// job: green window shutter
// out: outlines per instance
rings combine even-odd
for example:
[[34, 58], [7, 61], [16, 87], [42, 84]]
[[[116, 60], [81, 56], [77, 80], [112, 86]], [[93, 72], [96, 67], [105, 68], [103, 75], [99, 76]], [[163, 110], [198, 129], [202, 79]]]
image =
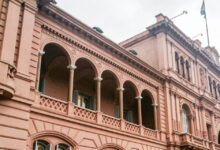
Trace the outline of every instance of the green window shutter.
[[51, 150], [52, 145], [50, 144], [49, 143], [46, 147], [46, 150]]
[[92, 96], [88, 98], [89, 108], [87, 109], [95, 110], [95, 100], [93, 96]]
[[186, 112], [183, 108], [182, 113], [182, 120], [183, 132], [186, 133], [188, 132], [188, 121]]
[[79, 95], [77, 90], [75, 90], [73, 91], [73, 95], [72, 102], [76, 105], [78, 105], [78, 95]]
[[132, 111], [128, 110], [130, 111], [127, 111], [127, 121], [132, 122], [133, 122], [133, 115]]
[[115, 117], [118, 118], [119, 118], [119, 105], [116, 105], [115, 108]]
[[40, 82], [39, 85], [39, 92], [43, 93], [44, 95], [45, 91], [45, 85], [46, 81], [45, 78], [41, 78], [39, 82]]
[[71, 147], [69, 147], [65, 150], [71, 150]]

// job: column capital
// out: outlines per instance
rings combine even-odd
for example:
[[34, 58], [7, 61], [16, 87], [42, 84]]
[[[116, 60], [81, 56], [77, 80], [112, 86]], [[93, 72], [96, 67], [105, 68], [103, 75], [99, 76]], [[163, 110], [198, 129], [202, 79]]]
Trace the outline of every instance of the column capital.
[[153, 107], [158, 107], [158, 104], [152, 104]]
[[118, 91], [122, 91], [126, 90], [122, 87], [117, 88]]
[[98, 81], [102, 81], [104, 79], [100, 77], [95, 77], [94, 80]]
[[68, 65], [67, 68], [71, 70], [73, 70], [77, 68], [77, 66], [70, 64], [72, 65]]
[[42, 50], [39, 50], [39, 55], [41, 56], [45, 54], [46, 53]]
[[135, 99], [139, 100], [140, 98], [140, 100], [144, 97], [140, 96], [136, 96]]

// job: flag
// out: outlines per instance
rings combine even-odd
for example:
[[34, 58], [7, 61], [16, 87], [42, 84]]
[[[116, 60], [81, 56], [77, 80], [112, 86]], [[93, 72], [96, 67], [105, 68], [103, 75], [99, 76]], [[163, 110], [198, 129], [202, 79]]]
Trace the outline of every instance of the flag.
[[204, 0], [203, 1], [200, 13], [203, 17], [204, 16], [205, 19], [206, 17], [205, 4]]

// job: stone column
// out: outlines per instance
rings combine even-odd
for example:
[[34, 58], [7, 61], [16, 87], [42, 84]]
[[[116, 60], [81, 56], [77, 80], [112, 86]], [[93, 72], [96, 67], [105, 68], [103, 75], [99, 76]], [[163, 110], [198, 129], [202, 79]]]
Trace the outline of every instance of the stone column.
[[119, 115], [120, 119], [124, 119], [123, 116], [123, 94], [124, 88], [117, 88], [117, 89], [119, 92], [119, 108], [120, 106], [119, 111], [120, 109]]
[[100, 77], [97, 77], [93, 79], [97, 81], [97, 86], [96, 93], [97, 91], [96, 95], [97, 107], [97, 111], [100, 112], [101, 110], [101, 81], [104, 80]]
[[69, 86], [68, 97], [68, 101], [71, 102], [72, 102], [73, 93], [74, 85], [74, 71], [77, 67], [74, 65], [70, 65], [66, 67], [70, 70], [69, 82]]
[[191, 134], [194, 135], [194, 114], [190, 115], [189, 117], [191, 130]]
[[141, 101], [142, 97], [141, 96], [137, 96], [136, 98], [138, 102], [138, 124], [141, 125], [142, 125], [142, 116], [141, 105]]
[[37, 73], [36, 86], [36, 88], [37, 92], [39, 89], [40, 73], [41, 69], [41, 65], [42, 57], [45, 53], [43, 50], [39, 50], [38, 57], [38, 62]]
[[154, 118], [155, 130], [158, 130], [158, 126], [157, 117], [157, 110], [158, 104], [152, 104], [152, 105], [154, 108]]
[[202, 120], [203, 132], [203, 138], [206, 139], [208, 138], [207, 132], [206, 119], [205, 113], [205, 109], [202, 105], [200, 108], [201, 108], [201, 116]]

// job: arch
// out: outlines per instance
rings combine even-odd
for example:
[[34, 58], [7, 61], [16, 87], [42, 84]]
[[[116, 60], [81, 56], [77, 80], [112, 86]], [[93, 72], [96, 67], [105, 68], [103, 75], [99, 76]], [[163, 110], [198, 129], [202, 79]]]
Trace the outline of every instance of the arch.
[[118, 93], [117, 89], [119, 86], [119, 81], [117, 77], [113, 72], [109, 70], [106, 70], [102, 72], [101, 77], [103, 80], [101, 82], [101, 111], [105, 114], [115, 117], [119, 118], [119, 91]]
[[[59, 139], [67, 143], [68, 143], [68, 145], [72, 147], [72, 150], [77, 150], [77, 143], [70, 137], [65, 134], [62, 133], [57, 131], [43, 131], [32, 135], [31, 138], [30, 142], [32, 143], [31, 145], [32, 145], [31, 149], [33, 149], [33, 144], [34, 142], [38, 140], [42, 140], [47, 142], [48, 143], [53, 143], [53, 139], [50, 138], [53, 137], [54, 137]], [[55, 145], [59, 143], [54, 143]]]
[[41, 44], [40, 49], [43, 50], [44, 50], [45, 46], [49, 44], [53, 44], [57, 45], [62, 48], [64, 52], [69, 59], [68, 60], [68, 61], [70, 65], [73, 61], [71, 56], [74, 54], [72, 52], [74, 51], [70, 50], [70, 49], [66, 44], [61, 41], [57, 40], [53, 38], [46, 38], [48, 39], [44, 39]]
[[127, 121], [137, 124], [138, 122], [138, 106], [136, 97], [138, 96], [138, 92], [137, 88], [134, 83], [131, 83], [133, 82], [127, 80], [127, 81], [124, 82], [123, 87], [124, 88], [123, 97], [124, 115], [124, 119]]
[[193, 126], [192, 128], [191, 123], [192, 119], [191, 121], [192, 115], [192, 114], [190, 110], [190, 109], [187, 104], [183, 104], [182, 107], [181, 112], [182, 112], [181, 116], [182, 114], [182, 129], [184, 133], [192, 133], [192, 130]]
[[141, 105], [142, 117], [142, 122], [143, 126], [144, 126], [151, 129], [155, 130], [155, 123], [156, 125], [155, 118], [155, 112], [153, 104], [154, 104], [154, 100], [152, 94], [147, 90], [143, 90], [141, 94], [142, 98], [143, 97], [141, 101]]
[[179, 64], [179, 55], [176, 51], [175, 53], [175, 57], [176, 69], [178, 73], [180, 73]]
[[59, 45], [54, 43], [50, 43], [46, 45], [45, 44], [44, 51], [45, 53], [42, 58], [40, 70], [39, 91], [40, 92], [46, 95], [60, 99], [65, 100], [67, 100], [69, 82], [68, 84], [69, 78], [69, 72], [67, 68], [67, 67], [70, 63], [70, 58], [67, 52]]
[[190, 66], [188, 60], [186, 60], [186, 72], [188, 81], [190, 81]]
[[73, 97], [73, 101], [77, 106], [93, 110], [95, 110], [96, 104], [96, 83], [95, 79], [97, 76], [97, 72], [96, 68], [93, 63], [89, 60], [85, 58], [79, 58], [75, 63], [75, 64], [77, 67], [74, 72], [74, 82]]
[[210, 75], [208, 78], [209, 82], [209, 87], [211, 95], [212, 93], [212, 81]]
[[213, 79], [213, 85], [214, 95], [216, 99], [218, 98], [217, 93], [217, 86], [215, 81]]
[[[102, 145], [102, 146], [98, 148], [98, 150], [126, 150], [121, 146], [117, 145], [113, 143], [107, 143], [109, 144]], [[112, 149], [110, 149], [110, 148], [111, 148]]]
[[181, 69], [182, 75], [185, 79], [185, 72], [184, 63], [184, 59], [182, 55], [180, 58]]

